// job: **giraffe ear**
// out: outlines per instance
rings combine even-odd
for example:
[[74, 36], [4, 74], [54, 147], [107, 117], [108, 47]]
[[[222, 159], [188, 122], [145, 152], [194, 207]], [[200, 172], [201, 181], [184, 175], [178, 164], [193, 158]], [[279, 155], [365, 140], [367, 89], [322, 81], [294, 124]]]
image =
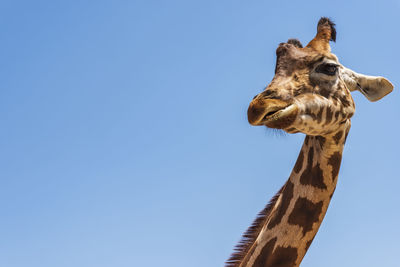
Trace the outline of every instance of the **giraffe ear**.
[[341, 73], [341, 77], [346, 84], [349, 90], [352, 91], [358, 90], [370, 101], [374, 102], [381, 99], [392, 91], [394, 87], [392, 83], [384, 77], [376, 76], [370, 76], [357, 73], [349, 69], [342, 66]]

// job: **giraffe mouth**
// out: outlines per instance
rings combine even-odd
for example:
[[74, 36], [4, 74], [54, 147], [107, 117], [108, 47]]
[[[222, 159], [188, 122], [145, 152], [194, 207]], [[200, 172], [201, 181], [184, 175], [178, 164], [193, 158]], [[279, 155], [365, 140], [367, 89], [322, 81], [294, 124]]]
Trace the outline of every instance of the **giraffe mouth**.
[[266, 114], [265, 115], [262, 120], [263, 122], [264, 123], [265, 123], [276, 120], [285, 116], [292, 114], [297, 108], [294, 104], [289, 105], [289, 106], [275, 110], [270, 111]]
[[275, 128], [282, 129], [286, 128], [293, 123], [296, 117], [298, 108], [295, 104], [291, 104], [291, 105], [281, 108], [274, 110], [272, 110], [265, 114], [261, 122], [266, 126], [271, 128]]

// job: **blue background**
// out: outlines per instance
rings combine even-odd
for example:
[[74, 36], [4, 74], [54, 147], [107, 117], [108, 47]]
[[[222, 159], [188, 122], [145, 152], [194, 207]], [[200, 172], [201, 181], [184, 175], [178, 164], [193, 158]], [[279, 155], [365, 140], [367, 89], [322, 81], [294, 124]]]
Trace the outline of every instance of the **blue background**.
[[192, 1], [1, 1], [0, 8], [0, 124], [0, 267], [119, 266], [222, 266], [246, 228], [288, 177], [297, 157], [304, 135], [287, 135], [248, 125], [246, 114], [248, 103], [273, 77], [277, 44], [295, 36], [305, 45], [314, 37], [320, 16], [330, 16], [337, 24], [337, 43], [332, 44], [332, 50], [344, 65], [361, 73], [386, 76], [395, 86], [394, 92], [379, 102], [370, 103], [359, 93], [353, 94], [357, 109], [345, 150], [337, 188], [324, 222], [301, 266], [398, 266], [399, 238], [399, 130], [399, 83], [399, 1]]

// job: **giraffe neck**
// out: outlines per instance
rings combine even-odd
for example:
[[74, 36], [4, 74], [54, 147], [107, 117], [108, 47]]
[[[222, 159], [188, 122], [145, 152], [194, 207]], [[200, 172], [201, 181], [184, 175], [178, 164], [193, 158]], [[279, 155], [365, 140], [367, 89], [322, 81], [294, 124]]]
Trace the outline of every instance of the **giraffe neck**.
[[299, 266], [322, 222], [335, 189], [340, 166], [345, 140], [351, 124], [347, 123], [344, 128], [329, 137], [315, 136], [306, 136], [304, 143], [292, 172], [288, 180], [272, 201], [264, 219], [258, 228], [253, 240], [246, 249], [236, 266], [247, 267], [261, 266], [266, 267], [278, 266], [283, 267], [295, 267]]

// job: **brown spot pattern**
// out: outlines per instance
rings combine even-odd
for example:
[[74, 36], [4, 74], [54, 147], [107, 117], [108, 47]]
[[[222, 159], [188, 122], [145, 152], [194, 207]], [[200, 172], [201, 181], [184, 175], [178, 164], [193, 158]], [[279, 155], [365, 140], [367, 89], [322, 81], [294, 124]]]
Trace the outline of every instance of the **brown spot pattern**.
[[310, 136], [307, 135], [305, 138], [305, 141], [304, 142], [307, 147], [309, 142]]
[[340, 112], [338, 111], [336, 111], [335, 114], [335, 121], [338, 121], [339, 116]]
[[305, 249], [307, 251], [309, 248], [311, 244], [314, 239], [314, 236], [311, 240], [307, 241]]
[[319, 221], [319, 217], [322, 211], [323, 201], [321, 201], [315, 204], [306, 198], [299, 197], [296, 202], [292, 212], [288, 219], [288, 223], [293, 225], [297, 225], [303, 228], [303, 235], [312, 230], [313, 224]]
[[325, 123], [328, 124], [332, 121], [333, 115], [333, 110], [332, 112], [331, 108], [328, 107], [327, 110], [326, 115], [326, 119]]
[[283, 217], [286, 213], [289, 206], [290, 202], [293, 197], [294, 185], [291, 181], [288, 181], [286, 185], [281, 194], [281, 201], [278, 207], [275, 212], [272, 216], [273, 216], [270, 221], [268, 225], [268, 229], [271, 229], [281, 222], [281, 221]]
[[345, 94], [344, 96], [340, 97], [340, 100], [342, 104], [345, 108], [350, 106], [350, 102], [347, 98]]
[[300, 183], [304, 185], [310, 185], [319, 188], [323, 189], [327, 189], [327, 187], [324, 182], [323, 179], [323, 172], [318, 162], [313, 168], [312, 164], [313, 166], [314, 149], [310, 148], [308, 155], [307, 161], [307, 165], [300, 177]]
[[330, 158], [329, 157], [328, 164], [332, 166], [332, 171], [331, 176], [332, 174], [332, 180], [334, 180], [338, 175], [340, 167], [341, 161], [341, 157], [342, 157], [341, 153], [337, 152], [334, 152]]
[[320, 144], [321, 150], [323, 148], [323, 144], [324, 145], [326, 140], [325, 137], [321, 136], [317, 136], [315, 137], [316, 139]]
[[348, 141], [347, 140], [347, 139], [349, 132], [350, 128], [349, 127], [346, 131], [345, 136], [345, 138], [344, 142]]
[[304, 153], [303, 150], [301, 150], [298, 158], [296, 162], [293, 170], [297, 173], [299, 173], [303, 166], [304, 157]]
[[291, 267], [295, 266], [298, 255], [297, 253], [297, 249], [293, 247], [286, 247], [278, 246], [274, 249], [277, 239], [276, 237], [267, 242], [266, 245], [262, 249], [261, 253], [259, 255], [252, 266], [255, 267]]
[[336, 133], [333, 137], [334, 141], [335, 139], [335, 141], [337, 145], [340, 141], [343, 135], [343, 131], [340, 131]]

